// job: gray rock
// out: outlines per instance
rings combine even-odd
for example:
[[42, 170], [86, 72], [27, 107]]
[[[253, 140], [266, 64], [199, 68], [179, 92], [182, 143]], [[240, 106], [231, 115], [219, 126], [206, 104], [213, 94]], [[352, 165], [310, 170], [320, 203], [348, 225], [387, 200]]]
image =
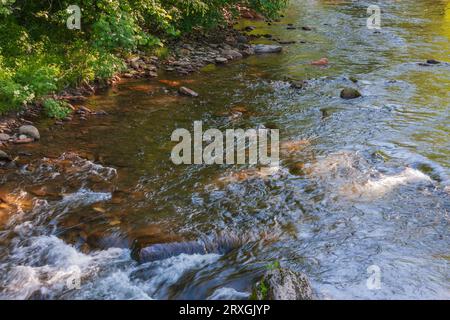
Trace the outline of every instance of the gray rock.
[[186, 87], [180, 87], [179, 90], [180, 93], [184, 95], [194, 97], [198, 97], [198, 93], [197, 93], [194, 91]]
[[291, 270], [282, 268], [278, 268], [267, 271], [259, 282], [257, 282], [252, 291], [251, 299], [258, 300], [313, 300], [315, 297], [308, 278], [303, 273], [295, 272]]
[[282, 46], [275, 45], [271, 45], [259, 44], [253, 46], [254, 51], [256, 54], [275, 53], [281, 52], [282, 50]]
[[5, 152], [0, 150], [0, 161], [11, 161], [11, 159], [9, 155]]
[[228, 62], [228, 59], [227, 59], [223, 57], [217, 57], [215, 60], [216, 63], [220, 64], [224, 64]]
[[248, 41], [247, 37], [246, 37], [242, 35], [241, 35], [236, 38], [238, 43], [247, 43]]
[[343, 99], [354, 99], [360, 97], [361, 97], [361, 93], [357, 90], [353, 88], [345, 88], [341, 91], [340, 96]]
[[0, 133], [0, 141], [6, 141], [10, 140], [11, 137], [7, 134], [3, 133]]
[[238, 59], [240, 59], [244, 56], [241, 53], [235, 50], [223, 50], [222, 53], [223, 55], [231, 60]]
[[19, 128], [19, 133], [27, 136], [32, 138], [36, 140], [39, 140], [40, 138], [40, 134], [37, 128], [31, 125], [24, 125]]

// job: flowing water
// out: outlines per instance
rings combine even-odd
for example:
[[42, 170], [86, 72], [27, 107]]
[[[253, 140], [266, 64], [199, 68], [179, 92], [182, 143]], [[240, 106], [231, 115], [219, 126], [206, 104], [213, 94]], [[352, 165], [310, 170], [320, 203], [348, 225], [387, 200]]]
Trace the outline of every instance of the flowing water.
[[[279, 38], [298, 42], [285, 47], [283, 54], [255, 56], [221, 67], [210, 67], [200, 74], [178, 78], [170, 74], [161, 74], [158, 81], [129, 81], [89, 100], [86, 106], [106, 110], [110, 115], [81, 122], [76, 120], [61, 127], [52, 125], [44, 119], [37, 123], [43, 137], [40, 143], [13, 147], [12, 154], [21, 153], [16, 166], [0, 168], [0, 297], [11, 299], [202, 299], [246, 299], [254, 282], [270, 264], [279, 261], [281, 265], [307, 274], [318, 297], [323, 299], [450, 298], [449, 246], [450, 176], [450, 64], [425, 66], [417, 64], [431, 58], [450, 62], [450, 1], [379, 1], [382, 11], [382, 29], [378, 32], [366, 28], [367, 8], [373, 1], [310, 1], [293, 1], [283, 21], [268, 26], [265, 22], [240, 22], [239, 28], [249, 24], [257, 26], [253, 33], [270, 33]], [[202, 120], [205, 128], [254, 128], [262, 126], [280, 129], [281, 141], [291, 141], [277, 171], [267, 173], [243, 166], [221, 165], [173, 165], [169, 158], [174, 142], [169, 141], [172, 131], [177, 128], [192, 130], [194, 120]], [[242, 245], [226, 254], [184, 254], [162, 260], [140, 264], [131, 258], [133, 248], [152, 244], [196, 240], [219, 234], [242, 238]], [[381, 288], [374, 290], [367, 286], [368, 268], [374, 265], [380, 268]], [[342, 100], [338, 93], [345, 86], [357, 87], [364, 96], [354, 100]], [[185, 85], [200, 93], [200, 97], [193, 99], [176, 95], [176, 86]], [[290, 88], [287, 78], [308, 81], [303, 89]], [[331, 64], [326, 67], [311, 66], [309, 62], [326, 56]], [[310, 25], [314, 30], [286, 30], [287, 22], [299, 26]], [[241, 117], [230, 117], [230, 110], [237, 107], [248, 110]]]

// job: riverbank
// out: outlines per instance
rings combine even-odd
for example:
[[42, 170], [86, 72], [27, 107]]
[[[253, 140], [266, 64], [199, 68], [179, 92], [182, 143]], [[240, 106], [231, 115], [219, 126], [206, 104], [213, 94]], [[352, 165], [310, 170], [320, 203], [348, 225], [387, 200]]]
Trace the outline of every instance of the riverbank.
[[[93, 111], [83, 105], [90, 96], [116, 86], [124, 79], [156, 79], [161, 72], [187, 76], [192, 73], [201, 71], [209, 66], [219, 65], [223, 66], [233, 61], [245, 58], [258, 53], [277, 53], [282, 51], [282, 45], [253, 46], [250, 41], [260, 38], [267, 38], [268, 34], [247, 34], [255, 28], [249, 26], [240, 31], [232, 26], [236, 23], [231, 21], [224, 27], [219, 27], [212, 31], [201, 31], [189, 34], [176, 40], [171, 41], [166, 48], [167, 52], [164, 58], [138, 51], [124, 61], [126, 69], [113, 75], [110, 79], [100, 81], [86, 82], [79, 86], [67, 89], [55, 94], [45, 97], [65, 106], [68, 110], [63, 117], [54, 118], [54, 125], [60, 126], [77, 118], [83, 122], [94, 116], [104, 116], [108, 113], [103, 110]], [[6, 114], [0, 117], [0, 147], [4, 150], [3, 159], [12, 159], [6, 152], [9, 144], [22, 144], [31, 143], [39, 139], [22, 134], [20, 128], [24, 126], [32, 126], [35, 120], [39, 119], [43, 114], [43, 104], [41, 100], [26, 106], [21, 112]], [[242, 11], [242, 19], [263, 21], [263, 17], [249, 11]], [[178, 94], [196, 97], [197, 93], [185, 87], [178, 87]], [[270, 20], [266, 20], [266, 24], [271, 24]]]

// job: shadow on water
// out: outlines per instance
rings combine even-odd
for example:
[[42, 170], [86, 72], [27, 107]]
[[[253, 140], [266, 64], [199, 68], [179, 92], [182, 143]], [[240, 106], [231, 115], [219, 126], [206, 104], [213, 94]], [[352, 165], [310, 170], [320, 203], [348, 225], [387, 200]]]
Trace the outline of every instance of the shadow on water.
[[[423, 66], [417, 64], [431, 58], [449, 62], [450, 36], [450, 3], [446, 1], [403, 1], [382, 3], [382, 28], [379, 33], [366, 28], [368, 1], [294, 1], [284, 20], [269, 26], [264, 22], [244, 21], [237, 28], [251, 24], [257, 27], [252, 34], [270, 33], [283, 40], [295, 40], [281, 54], [251, 57], [223, 67], [209, 67], [202, 73], [184, 79], [164, 73], [156, 81], [127, 81], [87, 101], [88, 108], [106, 110], [109, 116], [65, 124], [63, 128], [42, 121], [38, 127], [44, 134], [39, 144], [15, 147], [17, 151], [33, 153], [31, 158], [16, 167], [0, 169], [0, 297], [25, 299], [42, 298], [202, 299], [247, 298], [253, 281], [274, 261], [307, 274], [320, 298], [450, 298], [449, 276], [450, 146], [450, 66], [446, 64]], [[192, 130], [194, 120], [202, 120], [205, 128], [278, 128], [283, 142], [281, 167], [269, 172], [256, 168], [236, 166], [173, 165], [169, 158], [174, 143], [170, 141], [171, 132], [177, 128]], [[196, 240], [217, 235], [247, 235], [242, 244], [225, 252], [205, 252], [170, 256], [166, 259], [139, 264], [131, 258], [132, 250], [139, 246]], [[378, 265], [381, 271], [381, 290], [369, 290], [367, 267]], [[357, 88], [364, 97], [347, 102], [339, 98], [340, 89], [348, 86]], [[197, 99], [179, 96], [176, 90], [182, 84], [200, 93]], [[311, 66], [310, 62], [327, 56], [331, 64], [326, 67]], [[291, 88], [287, 79], [307, 80], [303, 89]], [[67, 288], [67, 282], [78, 275], [81, 280], [79, 289]], [[235, 109], [246, 110], [240, 117], [230, 116]], [[288, 22], [297, 26], [297, 30], [286, 30]], [[305, 25], [311, 26], [311, 31], [300, 29]]]

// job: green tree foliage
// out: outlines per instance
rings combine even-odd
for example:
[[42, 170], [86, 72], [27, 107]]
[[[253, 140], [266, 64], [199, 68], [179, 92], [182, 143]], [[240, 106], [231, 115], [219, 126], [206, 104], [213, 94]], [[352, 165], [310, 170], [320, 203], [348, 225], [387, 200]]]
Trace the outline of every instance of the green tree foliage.
[[[55, 91], [87, 81], [107, 79], [124, 67], [123, 58], [137, 49], [147, 51], [161, 51], [166, 39], [176, 37], [197, 27], [212, 28], [224, 22], [224, 10], [231, 12], [235, 9], [237, 4], [244, 5], [270, 17], [275, 16], [288, 0], [123, 0], [119, 1], [105, 0], [57, 0], [40, 1], [18, 0], [0, 0], [0, 113], [17, 108], [36, 99], [40, 99]], [[68, 30], [65, 24], [70, 14], [66, 9], [74, 3], [81, 8], [81, 30]]]

